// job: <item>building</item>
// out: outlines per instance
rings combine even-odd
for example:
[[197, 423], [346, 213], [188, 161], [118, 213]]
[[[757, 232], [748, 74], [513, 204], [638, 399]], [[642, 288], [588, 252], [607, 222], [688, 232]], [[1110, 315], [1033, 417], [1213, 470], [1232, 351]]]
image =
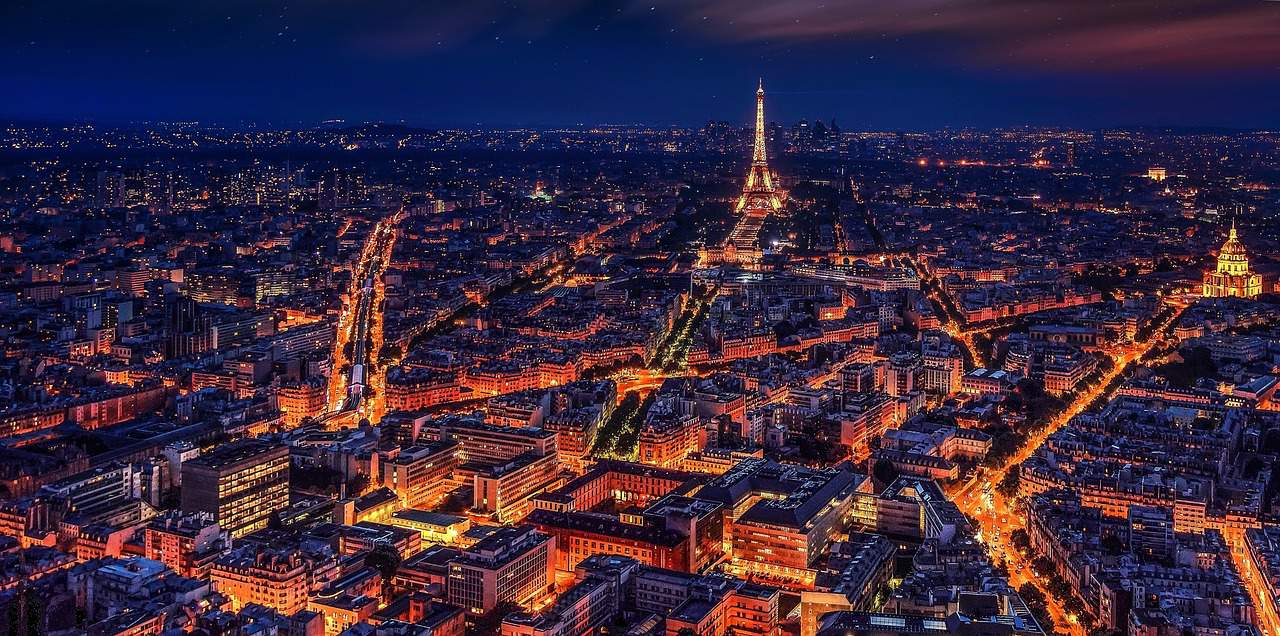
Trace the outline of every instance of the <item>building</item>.
[[282, 444], [252, 439], [224, 445], [207, 454], [182, 464], [181, 509], [187, 513], [205, 512], [212, 514], [220, 527], [237, 537], [265, 528], [272, 514], [289, 506], [289, 477], [290, 461], [288, 447]]
[[923, 368], [919, 355], [911, 352], [900, 352], [892, 355], [889, 359], [886, 373], [885, 390], [892, 397], [904, 396], [922, 387]]
[[1176, 548], [1173, 513], [1169, 508], [1139, 505], [1130, 505], [1128, 518], [1130, 550], [1146, 559], [1159, 559], [1172, 558]]
[[555, 579], [553, 558], [556, 548], [555, 539], [527, 526], [501, 528], [462, 553], [448, 563], [448, 602], [461, 607], [473, 615], [487, 614], [500, 604], [510, 603], [527, 608], [534, 608], [553, 591]]
[[459, 400], [461, 396], [461, 385], [457, 373], [424, 368], [412, 369], [397, 366], [390, 369], [386, 376], [386, 405], [389, 410], [398, 410], [411, 411]]
[[42, 487], [40, 491], [53, 505], [55, 509], [65, 515], [74, 515], [86, 522], [93, 523], [113, 523], [124, 520], [116, 518], [127, 508], [137, 509], [130, 502], [136, 500], [140, 494], [138, 486], [139, 475], [135, 465], [126, 463], [114, 463], [79, 473]]
[[283, 422], [286, 428], [291, 429], [300, 425], [304, 419], [318, 417], [324, 413], [327, 405], [326, 381], [321, 377], [317, 376], [300, 382], [281, 385], [277, 390], [277, 405], [283, 415]]
[[678, 469], [689, 454], [700, 449], [701, 420], [696, 413], [692, 402], [675, 397], [669, 397], [656, 402], [645, 415], [645, 421], [638, 435], [637, 451], [640, 462], [663, 468]]
[[826, 553], [831, 542], [857, 518], [874, 514], [874, 499], [871, 494], [871, 480], [854, 472], [847, 463], [822, 470], [759, 459], [741, 461], [738, 466], [713, 480], [697, 492], [697, 497], [721, 503], [727, 511], [725, 534], [731, 544], [731, 566], [735, 572], [775, 580], [811, 584], [816, 574], [815, 565]]
[[1203, 297], [1230, 297], [1253, 298], [1262, 293], [1262, 280], [1260, 275], [1251, 271], [1245, 248], [1238, 238], [1237, 230], [1233, 221], [1227, 240], [1218, 253], [1216, 271], [1205, 273], [1202, 293]]
[[1280, 526], [1264, 525], [1257, 528], [1250, 528], [1245, 531], [1245, 542], [1252, 569], [1256, 572], [1266, 592], [1262, 596], [1269, 606], [1268, 611], [1274, 614], [1278, 610], [1277, 599], [1280, 599]]
[[448, 491], [450, 478], [457, 465], [458, 444], [451, 440], [443, 440], [432, 443], [420, 444], [398, 449], [393, 459], [380, 462], [382, 485], [395, 492], [404, 508], [428, 508], [436, 504]]
[[422, 537], [420, 532], [395, 525], [384, 524], [367, 521], [362, 521], [352, 525], [337, 526], [336, 531], [339, 537], [340, 553], [346, 555], [354, 555], [374, 550], [380, 547], [392, 550], [399, 554], [401, 559], [406, 559], [420, 552], [422, 547]]
[[827, 614], [822, 619], [816, 636], [942, 636], [946, 635], [969, 636], [1040, 636], [1045, 633], [1034, 621], [1014, 615], [976, 616], [959, 612], [943, 617], [920, 615], [841, 611]]
[[523, 519], [533, 508], [532, 497], [559, 485], [559, 463], [555, 452], [543, 456], [530, 451], [505, 463], [478, 470], [473, 477], [473, 508], [475, 512], [491, 514], [500, 522], [504, 523]]
[[536, 614], [521, 612], [507, 616], [502, 623], [502, 636], [586, 636], [616, 616], [622, 608], [624, 597], [624, 586], [630, 577], [618, 576], [611, 571], [594, 572], [579, 570], [576, 584], [558, 596], [554, 604], [546, 610]]
[[284, 615], [292, 614], [306, 608], [309, 588], [308, 562], [299, 551], [258, 549], [252, 545], [235, 550], [217, 559], [211, 567], [210, 577], [216, 589], [230, 599], [232, 608], [237, 611], [251, 603], [271, 608]]
[[969, 525], [968, 519], [933, 480], [903, 475], [891, 483], [879, 496], [876, 502], [876, 531], [897, 538], [934, 539], [946, 544], [965, 532]]
[[448, 439], [458, 442], [458, 462], [482, 465], [494, 465], [507, 462], [524, 453], [531, 451], [539, 455], [553, 454], [556, 450], [556, 433], [534, 428], [519, 428], [489, 425], [477, 418], [449, 416], [435, 419], [425, 418], [413, 418], [406, 424], [420, 428], [422, 438], [433, 441]]
[[628, 523], [616, 518], [580, 512], [555, 512], [543, 509], [532, 511], [527, 520], [545, 534], [555, 537], [557, 548], [554, 561], [556, 571], [572, 572], [580, 562], [595, 555], [613, 555], [626, 556], [645, 564], [672, 570], [690, 571], [689, 540], [677, 531], [651, 524]]
[[850, 532], [847, 540], [833, 544], [826, 568], [815, 580], [814, 590], [801, 590], [800, 636], [815, 636], [820, 617], [828, 612], [864, 610], [870, 608], [888, 584], [893, 573], [897, 549], [894, 543], [882, 535]]
[[410, 508], [393, 512], [387, 522], [398, 527], [416, 530], [421, 534], [423, 542], [429, 545], [454, 545], [462, 542], [467, 531], [471, 529], [471, 520], [466, 517]]
[[229, 536], [218, 525], [211, 514], [204, 512], [185, 514], [178, 511], [173, 511], [151, 521], [144, 531], [144, 557], [163, 563], [182, 576], [201, 577], [207, 572], [213, 561], [229, 544]]
[[163, 326], [164, 336], [164, 351], [167, 358], [179, 358], [203, 352], [213, 348], [213, 327], [211, 317], [190, 297], [175, 296], [165, 299], [165, 318]]
[[964, 360], [957, 346], [937, 338], [927, 339], [922, 351], [922, 361], [923, 365], [922, 384], [924, 390], [936, 395], [946, 396], [961, 390], [964, 373]]

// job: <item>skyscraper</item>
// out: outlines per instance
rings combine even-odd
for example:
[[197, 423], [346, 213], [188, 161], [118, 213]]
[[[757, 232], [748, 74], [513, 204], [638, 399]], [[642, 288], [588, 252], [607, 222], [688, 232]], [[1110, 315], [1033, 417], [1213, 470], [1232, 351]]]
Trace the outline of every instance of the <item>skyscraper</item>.
[[287, 446], [254, 439], [250, 439], [224, 445], [204, 456], [182, 463], [181, 509], [188, 513], [205, 512], [213, 514], [218, 525], [237, 537], [265, 528], [271, 514], [287, 507], [289, 502], [289, 451]]
[[164, 341], [165, 357], [169, 359], [178, 358], [206, 351], [212, 347], [212, 321], [199, 306], [196, 301], [188, 297], [174, 295], [165, 300]]

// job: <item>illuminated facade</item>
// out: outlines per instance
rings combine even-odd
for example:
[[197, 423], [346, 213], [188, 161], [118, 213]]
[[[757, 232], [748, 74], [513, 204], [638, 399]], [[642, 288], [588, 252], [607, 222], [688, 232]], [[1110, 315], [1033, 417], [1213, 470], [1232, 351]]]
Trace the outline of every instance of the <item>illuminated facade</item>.
[[672, 400], [665, 403], [660, 403], [647, 414], [645, 424], [638, 437], [638, 458], [641, 463], [668, 469], [679, 469], [688, 455], [700, 449], [699, 440], [701, 421], [697, 414], [688, 410], [690, 406], [678, 404], [679, 400]]
[[1236, 228], [1233, 222], [1227, 241], [1218, 253], [1216, 271], [1206, 273], [1204, 277], [1202, 296], [1207, 297], [1231, 297], [1252, 298], [1262, 293], [1262, 280], [1260, 275], [1251, 272], [1246, 252], [1238, 237]]
[[286, 428], [293, 429], [300, 425], [304, 419], [317, 417], [323, 414], [327, 403], [326, 384], [323, 378], [317, 376], [306, 381], [281, 385], [277, 391], [277, 399], [278, 407], [283, 415], [283, 421]]
[[416, 445], [400, 449], [393, 458], [380, 464], [383, 485], [395, 492], [403, 506], [410, 508], [434, 506], [446, 493], [452, 473], [457, 465], [458, 444], [449, 439], [433, 443]]
[[503, 527], [448, 563], [447, 593], [449, 602], [474, 615], [489, 613], [501, 603], [509, 602], [528, 608], [535, 607], [554, 591], [554, 556], [556, 549], [555, 539], [538, 532], [532, 526]]
[[213, 452], [182, 464], [181, 508], [186, 513], [206, 512], [213, 514], [218, 525], [231, 533], [234, 538], [265, 528], [272, 513], [289, 507], [289, 450], [287, 446], [255, 440], [224, 445]]
[[199, 513], [187, 515], [174, 511], [151, 521], [144, 531], [144, 553], [146, 558], [164, 563], [182, 576], [201, 577], [207, 574], [209, 566], [222, 548], [230, 541], [209, 513]]
[[553, 452], [545, 455], [530, 452], [517, 457], [508, 462], [478, 471], [473, 477], [473, 512], [492, 514], [499, 521], [505, 523], [521, 519], [533, 509], [532, 496], [559, 485], [559, 464], [557, 454]]
[[308, 593], [307, 561], [297, 552], [270, 550], [257, 550], [247, 548], [232, 552], [220, 558], [213, 565], [209, 576], [217, 590], [229, 598], [234, 612], [250, 604], [262, 605], [288, 615], [306, 608]]
[[730, 572], [804, 587], [812, 584], [818, 559], [854, 520], [869, 515], [864, 509], [873, 501], [871, 480], [852, 471], [849, 464], [818, 470], [792, 464], [782, 464], [764, 459], [743, 460], [733, 469], [711, 481], [696, 493], [698, 497], [721, 503], [728, 511], [724, 533], [731, 548]]

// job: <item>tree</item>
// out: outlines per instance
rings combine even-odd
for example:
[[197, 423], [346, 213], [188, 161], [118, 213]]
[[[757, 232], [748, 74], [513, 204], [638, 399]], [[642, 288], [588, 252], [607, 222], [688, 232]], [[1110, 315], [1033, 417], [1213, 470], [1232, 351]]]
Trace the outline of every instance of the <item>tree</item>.
[[1113, 556], [1118, 556], [1126, 551], [1127, 547], [1123, 539], [1113, 534], [1105, 536], [1101, 541], [1100, 545], [1107, 554]]
[[1169, 362], [1155, 367], [1155, 372], [1166, 378], [1173, 387], [1188, 388], [1192, 387], [1199, 378], [1217, 376], [1217, 366], [1212, 359], [1211, 353], [1206, 347], [1198, 346], [1180, 351], [1181, 362]]
[[1010, 498], [1015, 496], [1018, 491], [1020, 480], [1020, 467], [1016, 465], [1009, 467], [1001, 481], [997, 486], [997, 490], [1003, 495]]
[[347, 493], [349, 497], [357, 497], [363, 494], [367, 490], [370, 485], [371, 481], [368, 475], [361, 473], [356, 473], [347, 483]]
[[1250, 479], [1256, 478], [1260, 471], [1265, 467], [1265, 463], [1258, 457], [1254, 456], [1249, 458], [1246, 462], [1244, 468], [1244, 474], [1245, 478]]
[[1069, 583], [1055, 572], [1049, 576], [1049, 583], [1047, 587], [1050, 593], [1060, 599], [1073, 598], [1072, 589]]
[[365, 557], [365, 566], [375, 568], [382, 577], [384, 590], [388, 588], [391, 581], [398, 570], [402, 557], [396, 549], [388, 545], [379, 544]]
[[873, 475], [876, 481], [883, 485], [888, 485], [898, 478], [899, 472], [895, 465], [889, 459], [881, 458], [875, 462], [873, 469]]
[[1034, 571], [1042, 575], [1048, 575], [1054, 572], [1054, 565], [1052, 561], [1046, 557], [1042, 556], [1035, 558], [1032, 562], [1032, 567]]
[[798, 329], [790, 322], [786, 320], [778, 323], [774, 326], [774, 330], [776, 337], [780, 340], [796, 333]]
[[1030, 582], [1025, 582], [1018, 589], [1019, 595], [1027, 605], [1033, 608], [1038, 607], [1044, 607], [1047, 602], [1047, 598], [1042, 591], [1037, 588]]
[[1064, 609], [1069, 613], [1074, 614], [1078, 617], [1083, 617], [1086, 607], [1077, 595], [1071, 594], [1064, 602]]
[[1037, 622], [1047, 635], [1055, 632], [1055, 625], [1048, 611], [1047, 599], [1043, 592], [1028, 582], [1019, 587], [1018, 593], [1030, 610]]
[[384, 344], [379, 354], [379, 358], [380, 362], [387, 363], [403, 355], [402, 349], [397, 345], [393, 343], [387, 343], [389, 344]]
[[1029, 551], [1031, 547], [1028, 532], [1023, 528], [1018, 528], [1010, 533], [1010, 541], [1014, 548], [1023, 551]]

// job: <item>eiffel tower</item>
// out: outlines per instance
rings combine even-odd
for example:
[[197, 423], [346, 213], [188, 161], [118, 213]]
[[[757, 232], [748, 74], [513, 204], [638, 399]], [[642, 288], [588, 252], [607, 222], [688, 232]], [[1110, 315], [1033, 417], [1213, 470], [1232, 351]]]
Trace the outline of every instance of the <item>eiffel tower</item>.
[[754, 145], [751, 166], [742, 192], [734, 211], [755, 215], [767, 215], [781, 209], [781, 196], [773, 182], [773, 176], [768, 167], [765, 138], [764, 95], [763, 82], [761, 78], [756, 95], [757, 102]]

